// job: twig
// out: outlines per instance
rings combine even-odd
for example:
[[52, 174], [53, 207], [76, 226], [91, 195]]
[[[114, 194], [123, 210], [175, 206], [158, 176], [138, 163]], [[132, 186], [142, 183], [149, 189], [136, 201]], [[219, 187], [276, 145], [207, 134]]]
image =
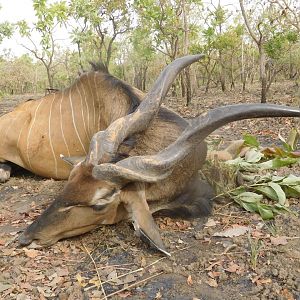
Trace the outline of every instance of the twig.
[[[168, 257], [163, 257], [153, 262], [146, 266], [129, 272], [116, 277], [103, 282], [102, 281], [102, 285], [106, 283], [108, 283], [117, 279], [121, 278], [130, 274], [137, 273], [135, 272], [140, 272], [154, 265], [160, 261], [167, 258]], [[83, 290], [87, 291], [91, 289], [94, 288], [95, 285], [88, 287]]]
[[100, 287], [101, 287], [101, 290], [104, 296], [105, 297], [101, 299], [107, 300], [107, 297], [103, 286], [101, 280], [99, 272], [96, 264], [93, 258], [87, 248], [86, 247], [84, 243], [83, 246], [85, 250], [89, 256], [93, 263], [96, 271], [97, 273], [98, 278]]
[[145, 269], [150, 267], [151, 266], [155, 265], [157, 263], [162, 260], [166, 259], [167, 257], [166, 256], [161, 258], [160, 258], [153, 262], [144, 267]]
[[170, 252], [170, 254], [172, 254], [188, 249], [192, 247], [193, 246], [186, 246], [186, 247], [175, 250]]
[[134, 263], [127, 263], [125, 264], [120, 264], [112, 265], [108, 265], [100, 267], [100, 269], [104, 269], [114, 267], [119, 268], [117, 267], [126, 266], [134, 265]]
[[102, 283], [102, 284], [110, 282], [123, 277], [128, 275], [131, 274], [138, 272], [140, 272], [144, 270], [144, 268], [140, 268], [129, 272], [116, 277], [103, 282]]
[[214, 213], [214, 215], [218, 215], [232, 218], [243, 219], [249, 219], [249, 218], [245, 216], [246, 217], [241, 217], [233, 215], [231, 215], [220, 213]]
[[217, 212], [226, 207], [236, 202], [232, 201], [228, 203], [215, 210], [215, 212]]
[[226, 252], [225, 253], [223, 252], [224, 253], [213, 254], [217, 256], [227, 255], [242, 254], [247, 254], [251, 252], [246, 250], [244, 251], [230, 252]]
[[[116, 280], [117, 279], [121, 278], [130, 274], [137, 273], [135, 272], [140, 272], [144, 270], [144, 268], [140, 268], [129, 272], [116, 277], [102, 282], [102, 285], [106, 283], [112, 282]], [[94, 288], [95, 285], [88, 287], [83, 290], [86, 291], [87, 291], [93, 288]]]
[[140, 281], [134, 283], [130, 285], [119, 290], [107, 295], [107, 296], [100, 299], [101, 300], [107, 300], [108, 298], [113, 296], [119, 293], [141, 284], [142, 283], [146, 282], [146, 281], [158, 276], [164, 273], [163, 272], [162, 270], [161, 272], [154, 275], [148, 277]]

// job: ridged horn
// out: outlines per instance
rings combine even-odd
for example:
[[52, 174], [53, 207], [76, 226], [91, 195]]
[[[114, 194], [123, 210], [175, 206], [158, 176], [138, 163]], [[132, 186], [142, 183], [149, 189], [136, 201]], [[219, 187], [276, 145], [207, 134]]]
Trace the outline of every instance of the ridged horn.
[[190, 55], [179, 58], [170, 63], [162, 72], [135, 112], [118, 119], [114, 122], [104, 131], [97, 132], [92, 138], [88, 155], [85, 162], [95, 165], [111, 161], [115, 155], [121, 143], [128, 137], [145, 130], [158, 112], [160, 106], [176, 76], [182, 69], [199, 60], [205, 56], [202, 53], [197, 55]]
[[96, 178], [124, 181], [129, 181], [134, 180], [148, 182], [154, 182], [159, 181], [168, 176], [176, 165], [181, 161], [201, 142], [212, 132], [222, 126], [234, 121], [253, 118], [274, 117], [300, 117], [300, 110], [286, 106], [267, 104], [241, 104], [217, 108], [212, 110], [205, 114], [193, 119], [187, 127], [174, 143], [170, 144], [167, 148], [154, 155], [144, 156], [136, 156], [127, 158], [115, 164], [109, 164], [107, 163], [94, 167], [93, 174]]

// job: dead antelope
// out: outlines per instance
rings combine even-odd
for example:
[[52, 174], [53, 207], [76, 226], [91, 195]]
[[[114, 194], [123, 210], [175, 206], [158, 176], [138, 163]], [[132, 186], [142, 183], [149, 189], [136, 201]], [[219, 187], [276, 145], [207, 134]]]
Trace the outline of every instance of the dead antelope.
[[20, 244], [27, 245], [34, 241], [38, 244], [44, 246], [50, 245], [61, 239], [84, 233], [103, 224], [112, 224], [125, 219], [131, 219], [137, 232], [148, 242], [164, 253], [168, 254], [153, 218], [151, 214], [160, 214], [185, 217], [197, 217], [210, 211], [210, 199], [213, 193], [208, 184], [200, 180], [197, 175], [206, 158], [207, 150], [204, 139], [214, 130], [230, 122], [243, 119], [265, 117], [300, 117], [300, 109], [276, 105], [260, 104], [233, 105], [214, 109], [207, 113], [188, 122], [173, 112], [159, 107], [175, 77], [183, 68], [200, 59], [203, 55], [195, 55], [181, 58], [174, 61], [163, 71], [143, 101], [140, 93], [114, 78], [102, 72], [93, 72], [83, 76], [75, 84], [65, 91], [23, 104], [14, 111], [0, 119], [1, 137], [0, 157], [4, 160], [12, 161], [40, 175], [57, 178], [67, 178], [70, 169], [59, 160], [60, 153], [69, 157], [64, 159], [74, 165], [69, 178], [62, 192], [37, 220], [33, 222], [19, 238]]

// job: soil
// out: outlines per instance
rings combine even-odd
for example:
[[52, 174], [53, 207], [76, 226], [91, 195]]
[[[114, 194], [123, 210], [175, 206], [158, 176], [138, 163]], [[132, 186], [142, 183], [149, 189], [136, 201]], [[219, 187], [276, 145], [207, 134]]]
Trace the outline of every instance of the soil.
[[[49, 248], [33, 249], [18, 246], [17, 239], [19, 233], [39, 215], [61, 189], [64, 182], [41, 178], [21, 169], [17, 169], [9, 181], [0, 185], [0, 298], [21, 300], [30, 299], [105, 299], [104, 291], [108, 299], [210, 299], [214, 300], [223, 299], [300, 299], [300, 238], [299, 234], [300, 222], [298, 215], [290, 213], [278, 215], [274, 220], [265, 222], [257, 215], [246, 212], [226, 198], [214, 204], [214, 213], [207, 219], [197, 219], [190, 221], [161, 218], [157, 219], [163, 239], [172, 256], [167, 258], [151, 249], [134, 235], [132, 226], [128, 221], [111, 226], [104, 226], [87, 234], [61, 241]], [[286, 136], [290, 128], [299, 126], [299, 120], [285, 118], [241, 121], [226, 126], [211, 135], [210, 140], [223, 138], [224, 142], [241, 138], [243, 133], [256, 134], [262, 143], [269, 145], [278, 139], [278, 133]], [[192, 105], [186, 109], [183, 104], [183, 99], [167, 98], [167, 105], [186, 117], [192, 117], [211, 108], [228, 104], [250, 102], [259, 102], [259, 88], [255, 85], [251, 90], [243, 94], [236, 91], [223, 93], [215, 89], [206, 94], [201, 91], [194, 97]], [[269, 102], [299, 106], [292, 83], [288, 82], [275, 83], [272, 88]], [[12, 109], [17, 103], [26, 99], [28, 95], [2, 100], [0, 104], [0, 115]], [[230, 228], [237, 228], [243, 226], [249, 230], [240, 236], [222, 237], [215, 237], [214, 234]], [[290, 210], [300, 213], [299, 199], [290, 199]], [[300, 168], [297, 166], [284, 171], [300, 175]]]

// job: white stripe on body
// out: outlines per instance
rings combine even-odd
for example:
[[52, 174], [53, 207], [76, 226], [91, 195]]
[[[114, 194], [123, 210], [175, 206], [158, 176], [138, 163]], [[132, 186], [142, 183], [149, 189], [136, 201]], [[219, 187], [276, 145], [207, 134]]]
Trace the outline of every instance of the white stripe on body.
[[72, 118], [73, 126], [76, 134], [83, 150], [85, 153], [86, 154], [87, 154], [86, 150], [83, 144], [77, 128], [75, 121], [74, 111], [71, 95], [71, 89], [69, 89], [69, 91], [68, 95], [71, 108]]
[[95, 96], [93, 92], [93, 89], [92, 89], [89, 76], [87, 74], [89, 89], [90, 89], [90, 93], [93, 101], [92, 100], [93, 108], [93, 109], [93, 134], [96, 128], [96, 115], [95, 100]]
[[54, 161], [55, 172], [57, 179], [58, 177], [57, 160], [54, 149], [51, 136], [51, 120], [53, 105], [56, 95], [57, 94], [53, 94], [53, 99], [51, 103], [49, 115], [48, 127], [49, 133], [49, 138], [50, 146], [52, 153]]
[[63, 139], [64, 142], [67, 149], [68, 156], [71, 156], [70, 153], [68, 145], [64, 134], [63, 127], [62, 111], [62, 101], [64, 97], [64, 92], [62, 92], [60, 104], [60, 123], [61, 131]]
[[[89, 106], [88, 106], [86, 94], [84, 86], [82, 83], [81, 81], [81, 83], [84, 96], [84, 101], [86, 105], [87, 111], [87, 119], [88, 127], [87, 132], [88, 130], [89, 140], [88, 138], [89, 142], [91, 140], [90, 125], [90, 115]], [[85, 74], [81, 76], [86, 76], [86, 74]]]
[[88, 134], [86, 125], [85, 120], [85, 118], [83, 106], [83, 100], [80, 90], [78, 86], [78, 82], [77, 81], [75, 85], [77, 90], [77, 91], [80, 97], [81, 107], [81, 112], [83, 123], [84, 130], [88, 143], [90, 140], [89, 136]]
[[96, 79], [97, 77], [97, 72], [95, 72], [94, 75], [94, 82], [96, 94], [96, 98], [98, 103], [97, 107], [98, 109], [98, 123], [96, 127], [94, 128], [98, 131], [102, 130], [101, 129], [100, 123], [101, 115], [101, 111], [100, 107], [101, 108], [99, 96], [98, 92]]
[[[32, 129], [36, 120], [37, 113], [39, 109], [39, 108], [44, 101], [45, 97], [44, 99], [43, 97], [37, 106], [35, 110], [33, 119], [31, 120], [31, 124], [29, 129], [27, 137], [26, 152], [27, 159], [29, 166], [29, 167], [32, 171], [32, 167], [31, 162], [29, 156], [29, 143]], [[20, 136], [19, 137], [20, 139]]]

